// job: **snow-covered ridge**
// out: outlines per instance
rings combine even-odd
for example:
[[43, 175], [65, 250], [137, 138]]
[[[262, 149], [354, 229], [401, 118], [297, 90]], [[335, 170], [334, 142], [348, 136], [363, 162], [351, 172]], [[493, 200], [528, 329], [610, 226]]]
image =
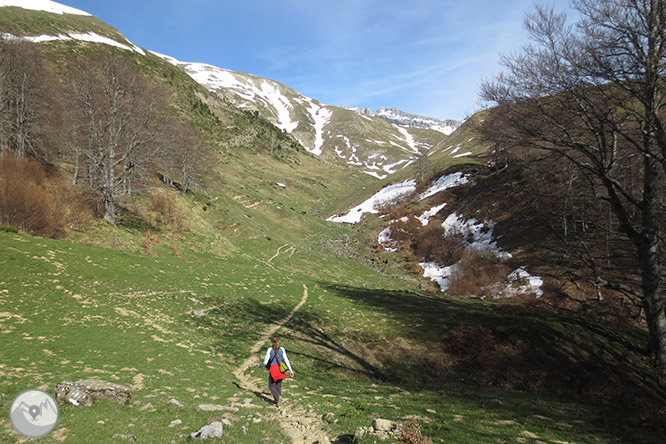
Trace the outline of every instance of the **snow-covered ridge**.
[[379, 108], [375, 114], [375, 116], [383, 119], [391, 123], [404, 127], [422, 128], [431, 129], [441, 132], [447, 135], [452, 133], [460, 126], [461, 122], [450, 120], [443, 121], [434, 118], [412, 114], [393, 108]]
[[48, 12], [58, 14], [66, 14], [85, 15], [90, 16], [91, 14], [81, 10], [67, 6], [61, 4], [50, 0], [0, 0], [0, 7], [17, 7], [31, 10]]
[[407, 113], [403, 111], [393, 108], [379, 108], [374, 114], [370, 108], [354, 107], [345, 107], [343, 108], [355, 112], [364, 117], [376, 117], [384, 120], [397, 126], [408, 128], [422, 128], [435, 130], [443, 133], [449, 135], [455, 131], [463, 122], [452, 120], [441, 121], [435, 118]]

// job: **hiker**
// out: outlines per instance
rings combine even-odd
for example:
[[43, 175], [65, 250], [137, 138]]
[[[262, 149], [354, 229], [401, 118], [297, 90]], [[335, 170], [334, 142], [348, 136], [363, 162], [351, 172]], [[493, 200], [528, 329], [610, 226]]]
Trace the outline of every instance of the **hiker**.
[[275, 405], [280, 407], [280, 401], [282, 386], [282, 379], [286, 378], [286, 371], [282, 372], [280, 369], [280, 364], [284, 363], [289, 370], [289, 374], [292, 378], [294, 375], [292, 368], [285, 349], [279, 346], [280, 336], [274, 336], [271, 338], [272, 346], [267, 349], [263, 363], [258, 366], [261, 367], [267, 367], [269, 370], [269, 377], [268, 382], [270, 391], [275, 400]]

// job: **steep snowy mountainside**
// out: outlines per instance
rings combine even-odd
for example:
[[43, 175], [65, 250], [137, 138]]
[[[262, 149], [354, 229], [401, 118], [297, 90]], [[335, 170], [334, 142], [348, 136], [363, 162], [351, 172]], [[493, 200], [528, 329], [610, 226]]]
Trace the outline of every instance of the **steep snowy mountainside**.
[[256, 113], [296, 139], [306, 150], [322, 159], [361, 171], [379, 179], [383, 179], [415, 163], [417, 159], [442, 146], [449, 136], [444, 132], [412, 125], [394, 124], [373, 115], [369, 110], [344, 108], [326, 105], [313, 98], [305, 96], [287, 86], [276, 81], [200, 63], [183, 62], [166, 55], [147, 52], [130, 42], [122, 33], [93, 16], [49, 0], [0, 0], [1, 14], [16, 26], [15, 30], [27, 40], [42, 43], [69, 41], [108, 45], [146, 56], [158, 56], [183, 70], [218, 99], [231, 106]]
[[324, 159], [347, 165], [381, 179], [413, 163], [417, 158], [442, 142], [447, 136], [441, 132], [431, 131], [423, 132], [392, 124], [356, 109], [349, 109], [326, 105], [302, 94], [276, 81], [205, 64], [182, 62], [167, 56], [161, 56], [171, 63], [184, 69], [194, 79], [220, 98], [239, 108], [258, 113], [283, 131], [291, 134], [311, 153]]

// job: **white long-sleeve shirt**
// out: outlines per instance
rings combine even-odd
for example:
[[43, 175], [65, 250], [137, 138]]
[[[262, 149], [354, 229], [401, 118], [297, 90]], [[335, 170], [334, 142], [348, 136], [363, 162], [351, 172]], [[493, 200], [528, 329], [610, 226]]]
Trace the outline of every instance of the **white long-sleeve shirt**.
[[[287, 366], [290, 372], [293, 373], [293, 371], [289, 360], [287, 356], [287, 353], [284, 347], [279, 347], [278, 353], [282, 352], [281, 357], [282, 355], [282, 360]], [[262, 366], [267, 366], [271, 358], [272, 347], [268, 347]]]

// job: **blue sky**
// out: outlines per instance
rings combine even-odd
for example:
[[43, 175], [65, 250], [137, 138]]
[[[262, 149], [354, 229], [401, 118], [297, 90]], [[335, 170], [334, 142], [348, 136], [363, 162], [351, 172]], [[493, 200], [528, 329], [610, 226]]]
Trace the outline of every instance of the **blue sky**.
[[[374, 111], [380, 107], [394, 107], [407, 112], [445, 119], [462, 119], [479, 108], [478, 91], [480, 82], [499, 72], [499, 53], [516, 50], [527, 39], [522, 24], [526, 11], [532, 10], [533, 0], [234, 0], [65, 0], [60, 3], [87, 11], [118, 29], [136, 45], [189, 62], [200, 62], [273, 79], [328, 105], [369, 107]], [[568, 6], [568, 0], [550, 0], [559, 10]]]

